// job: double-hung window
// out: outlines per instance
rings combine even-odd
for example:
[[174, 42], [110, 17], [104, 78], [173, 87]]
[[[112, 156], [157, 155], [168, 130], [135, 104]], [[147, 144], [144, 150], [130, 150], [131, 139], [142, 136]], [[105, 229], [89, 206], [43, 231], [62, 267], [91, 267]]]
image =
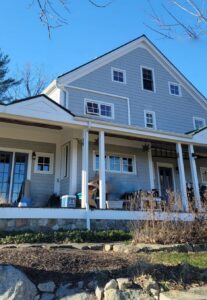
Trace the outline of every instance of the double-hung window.
[[85, 102], [85, 110], [86, 114], [100, 116], [106, 118], [114, 118], [113, 114], [114, 108], [113, 104], [102, 102], [90, 100], [86, 99]]
[[193, 119], [194, 129], [198, 129], [204, 127], [206, 124], [205, 119], [203, 118], [198, 117], [194, 117]]
[[[110, 172], [119, 173], [136, 174], [136, 161], [135, 156], [127, 156], [115, 154], [107, 154], [105, 157], [105, 167], [106, 171]], [[94, 154], [94, 170], [97, 171], [99, 170], [99, 154], [95, 153]]]
[[145, 67], [141, 67], [142, 77], [142, 86], [144, 90], [146, 90], [155, 92], [155, 91], [154, 74], [153, 69], [147, 68]]
[[181, 88], [179, 84], [170, 82], [168, 83], [169, 85], [169, 91], [170, 95], [179, 96], [181, 96]]
[[207, 168], [205, 167], [201, 167], [200, 169], [201, 175], [201, 179], [203, 184], [206, 184], [207, 182]]
[[119, 69], [115, 68], [112, 68], [112, 81], [116, 82], [123, 83], [125, 84], [126, 82], [126, 71], [124, 70]]
[[151, 111], [144, 111], [145, 125], [145, 127], [149, 128], [156, 129], [156, 121], [155, 112]]

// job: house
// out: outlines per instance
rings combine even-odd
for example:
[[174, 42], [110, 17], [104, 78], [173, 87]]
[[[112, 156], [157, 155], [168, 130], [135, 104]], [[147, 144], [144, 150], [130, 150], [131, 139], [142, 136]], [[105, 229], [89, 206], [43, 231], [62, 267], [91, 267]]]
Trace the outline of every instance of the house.
[[[189, 207], [186, 183], [192, 183], [194, 192], [194, 205], [198, 211], [204, 210], [200, 195], [200, 187], [207, 184], [207, 129], [206, 125], [207, 115], [207, 100], [154, 45], [145, 35], [144, 35], [60, 76], [49, 85], [41, 95], [0, 105], [0, 196], [10, 202], [15, 202], [18, 198], [22, 184], [27, 178], [31, 183], [31, 194], [34, 207], [44, 207], [53, 193], [60, 195], [82, 193], [81, 207], [89, 211], [88, 200], [88, 182], [98, 174], [99, 178], [99, 209], [89, 213], [93, 219], [134, 219], [132, 212], [106, 211], [106, 201], [117, 201], [125, 193], [130, 193], [141, 189], [144, 191], [157, 189], [160, 197], [165, 195], [167, 188], [181, 195], [183, 212], [188, 213]], [[66, 210], [57, 212], [51, 211], [44, 214], [42, 210], [29, 210], [29, 217], [26, 209], [15, 209], [15, 218], [69, 218], [83, 218], [83, 210], [71, 210], [71, 214]], [[12, 218], [8, 209], [0, 213], [2, 218]], [[142, 213], [141, 218], [148, 216]]]

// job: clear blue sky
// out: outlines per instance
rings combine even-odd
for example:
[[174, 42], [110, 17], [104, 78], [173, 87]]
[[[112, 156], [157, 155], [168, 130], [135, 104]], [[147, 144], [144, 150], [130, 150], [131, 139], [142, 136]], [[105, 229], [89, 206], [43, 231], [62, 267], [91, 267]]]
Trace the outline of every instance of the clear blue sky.
[[[143, 22], [152, 24], [149, 14], [149, 10], [148, 1], [132, 0], [113, 0], [112, 4], [105, 8], [99, 9], [93, 6], [86, 0], [68, 0], [70, 11], [68, 15], [68, 25], [54, 30], [52, 33], [52, 39], [49, 40], [46, 29], [39, 21], [37, 7], [33, 6], [29, 7], [33, 0], [2, 0], [0, 4], [0, 47], [4, 53], [8, 54], [11, 60], [10, 67], [10, 71], [14, 73], [16, 66], [22, 67], [27, 63], [31, 63], [34, 65], [43, 65], [45, 70], [48, 75], [54, 77], [63, 73], [104, 53], [145, 33], [155, 44], [184, 74], [206, 97], [207, 95], [207, 77], [206, 73], [207, 65], [207, 40], [203, 39], [196, 41], [190, 41], [186, 39], [171, 40], [163, 39], [146, 27]], [[159, 13], [161, 0], [156, 0], [156, 8]]]

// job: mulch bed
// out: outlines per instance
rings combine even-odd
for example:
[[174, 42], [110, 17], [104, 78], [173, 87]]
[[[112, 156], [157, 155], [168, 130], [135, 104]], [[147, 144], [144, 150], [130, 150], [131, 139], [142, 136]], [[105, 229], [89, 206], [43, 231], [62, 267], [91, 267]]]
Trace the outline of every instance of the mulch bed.
[[10, 264], [20, 269], [35, 283], [43, 282], [52, 280], [56, 283], [73, 282], [80, 280], [89, 280], [98, 272], [103, 272], [111, 277], [126, 274], [135, 261], [135, 257], [124, 254], [107, 253], [100, 251], [69, 249], [49, 249], [37, 247], [33, 248], [15, 248], [1, 249], [0, 254], [0, 264]]

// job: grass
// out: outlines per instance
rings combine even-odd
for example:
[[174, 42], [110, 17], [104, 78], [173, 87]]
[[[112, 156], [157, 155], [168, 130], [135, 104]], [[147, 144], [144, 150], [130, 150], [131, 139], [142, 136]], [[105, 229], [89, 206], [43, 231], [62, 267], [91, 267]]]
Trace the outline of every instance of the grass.
[[194, 267], [202, 268], [207, 268], [207, 252], [184, 253], [180, 252], [156, 252], [158, 253], [154, 253], [148, 254], [146, 255], [146, 259], [150, 261], [152, 263], [159, 264], [170, 265], [174, 266], [180, 264], [186, 264], [190, 265]]
[[79, 243], [83, 242], [102, 243], [106, 242], [127, 241], [132, 239], [131, 233], [120, 230], [93, 231], [77, 230], [58, 230], [60, 231], [42, 232], [13, 232], [9, 233], [4, 232], [0, 232], [0, 244], [9, 244], [32, 243], [61, 243], [74, 242]]

